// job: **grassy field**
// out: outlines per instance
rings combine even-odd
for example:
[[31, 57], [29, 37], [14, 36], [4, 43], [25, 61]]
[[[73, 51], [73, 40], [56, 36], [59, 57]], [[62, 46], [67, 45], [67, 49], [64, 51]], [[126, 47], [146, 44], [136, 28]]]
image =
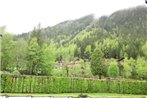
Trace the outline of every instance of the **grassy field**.
[[[107, 93], [83, 93], [85, 96], [85, 94], [89, 96], [90, 97], [102, 97], [113, 98], [117, 98], [115, 97], [119, 98], [117, 97], [126, 98], [147, 98], [147, 95], [137, 95], [125, 94], [121, 94]], [[23, 96], [30, 96], [41, 97], [45, 96], [44, 97], [50, 96], [59, 97], [57, 98], [61, 97], [64, 98], [62, 97], [66, 96], [79, 97], [77, 96], [81, 93], [68, 93], [54, 94], [25, 94], [19, 93], [21, 94], [11, 93], [1, 93], [0, 95], [16, 96], [20, 96], [18, 97]]]

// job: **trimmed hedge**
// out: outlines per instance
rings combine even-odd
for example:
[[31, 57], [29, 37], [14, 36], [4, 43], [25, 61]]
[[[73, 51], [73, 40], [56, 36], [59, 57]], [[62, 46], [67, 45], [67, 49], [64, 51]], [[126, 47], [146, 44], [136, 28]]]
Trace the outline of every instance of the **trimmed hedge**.
[[1, 89], [0, 91], [4, 93], [113, 93], [132, 94], [147, 94], [147, 81], [133, 81], [115, 80], [102, 80], [92, 79], [76, 78], [58, 77], [37, 76], [18, 76], [2, 74], [1, 77]]

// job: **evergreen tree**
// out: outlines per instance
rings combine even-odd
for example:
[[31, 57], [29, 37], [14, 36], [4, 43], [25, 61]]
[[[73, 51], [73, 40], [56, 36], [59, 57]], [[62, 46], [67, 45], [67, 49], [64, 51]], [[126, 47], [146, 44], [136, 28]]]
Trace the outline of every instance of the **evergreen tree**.
[[41, 47], [42, 46], [44, 41], [42, 32], [41, 28], [41, 24], [39, 23], [36, 28], [35, 26], [34, 28], [30, 35], [31, 38], [30, 39], [35, 37], [37, 40], [38, 45]]
[[106, 69], [103, 62], [104, 62], [104, 57], [102, 52], [100, 48], [97, 47], [92, 54], [90, 64], [91, 62], [91, 71], [93, 75], [98, 75], [101, 80], [101, 76], [104, 75], [105, 75], [105, 71]]

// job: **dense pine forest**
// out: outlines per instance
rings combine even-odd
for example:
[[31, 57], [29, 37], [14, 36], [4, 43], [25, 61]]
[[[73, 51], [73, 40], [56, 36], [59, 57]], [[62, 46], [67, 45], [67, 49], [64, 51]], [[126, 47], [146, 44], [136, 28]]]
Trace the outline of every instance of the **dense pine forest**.
[[32, 31], [28, 32], [18, 35], [13, 35], [9, 32], [6, 32], [4, 27], [0, 27], [0, 32], [3, 36], [1, 39], [1, 73], [11, 74], [18, 75], [30, 75], [68, 77], [96, 78], [99, 79], [111, 78], [116, 79], [120, 78], [131, 79], [140, 79], [147, 80], [147, 6], [139, 6], [137, 7], [120, 10], [113, 13], [109, 16], [102, 16], [98, 18], [95, 18], [94, 15], [88, 15], [75, 20], [68, 20], [55, 25], [55, 26], [44, 28], [41, 27], [41, 24], [38, 24]]

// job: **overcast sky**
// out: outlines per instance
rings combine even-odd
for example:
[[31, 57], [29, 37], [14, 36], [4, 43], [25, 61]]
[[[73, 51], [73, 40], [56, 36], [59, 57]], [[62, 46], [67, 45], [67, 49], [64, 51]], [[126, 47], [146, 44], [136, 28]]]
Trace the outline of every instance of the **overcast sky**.
[[0, 26], [6, 26], [6, 31], [10, 32], [11, 33], [18, 34], [30, 31], [31, 30], [38, 24], [41, 23], [42, 28], [43, 27], [52, 26], [60, 22], [67, 20], [76, 19], [89, 14], [93, 14], [97, 17], [99, 17], [103, 15], [109, 15], [115, 11], [122, 9], [133, 7], [140, 5], [145, 5], [145, 0], [0, 0]]

